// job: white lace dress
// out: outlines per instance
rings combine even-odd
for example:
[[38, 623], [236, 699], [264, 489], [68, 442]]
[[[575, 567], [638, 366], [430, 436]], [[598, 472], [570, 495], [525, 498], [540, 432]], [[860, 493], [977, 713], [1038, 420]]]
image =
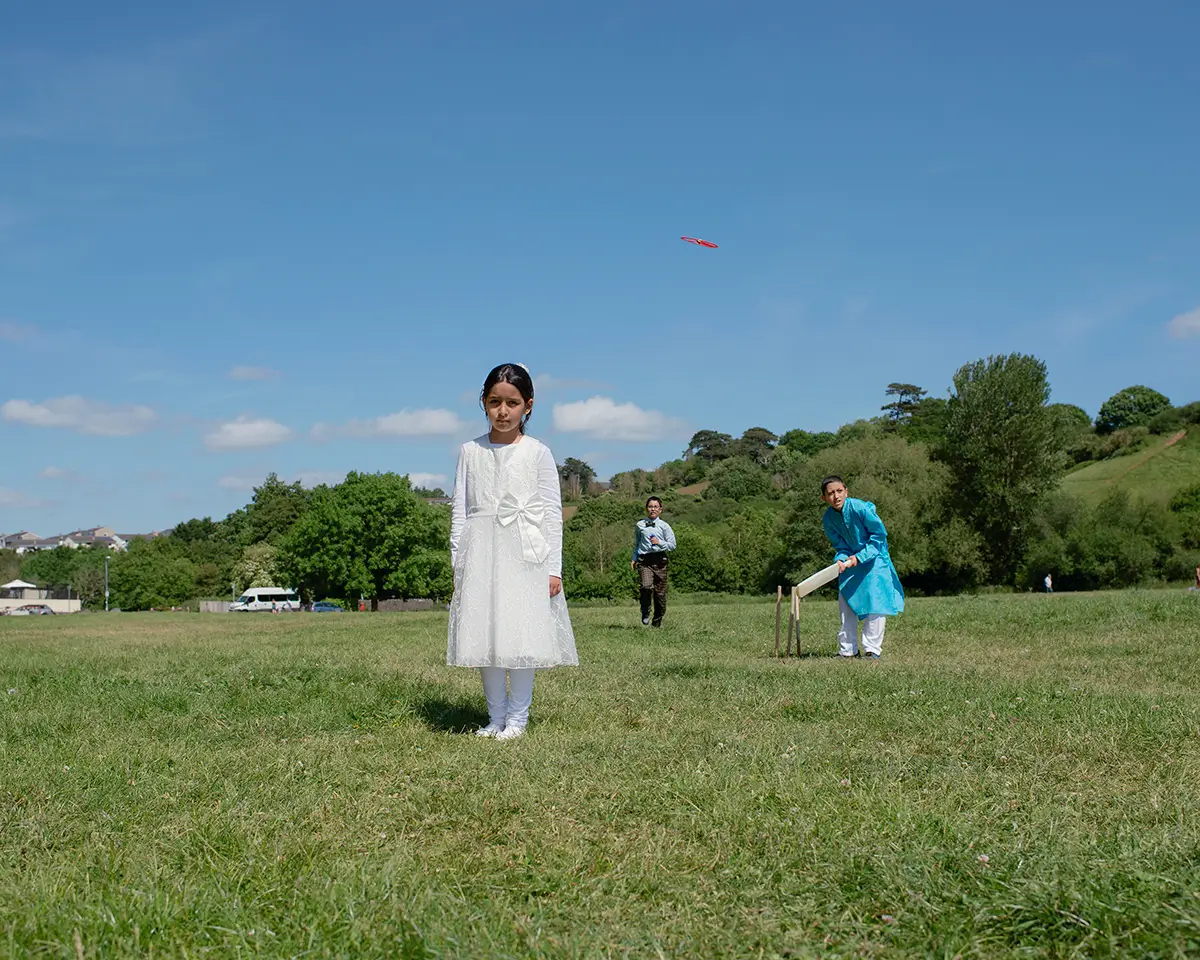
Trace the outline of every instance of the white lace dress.
[[447, 664], [462, 667], [547, 668], [579, 664], [564, 593], [549, 598], [549, 576], [562, 576], [562, 510], [557, 469], [549, 448], [529, 435], [510, 445], [491, 444], [486, 434], [461, 446], [455, 479], [450, 547], [456, 585], [450, 607]]

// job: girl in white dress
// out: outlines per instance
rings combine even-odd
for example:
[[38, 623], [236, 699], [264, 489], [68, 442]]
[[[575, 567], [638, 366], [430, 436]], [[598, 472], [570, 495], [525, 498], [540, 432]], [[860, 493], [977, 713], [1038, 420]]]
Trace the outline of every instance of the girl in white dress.
[[456, 470], [450, 546], [455, 588], [450, 609], [447, 664], [480, 669], [490, 721], [476, 735], [510, 740], [525, 733], [536, 670], [578, 664], [574, 638], [562, 587], [562, 508], [557, 467], [549, 448], [524, 432], [533, 407], [533, 383], [528, 371], [519, 364], [500, 364], [487, 375], [480, 398], [491, 427], [490, 432], [462, 445]]

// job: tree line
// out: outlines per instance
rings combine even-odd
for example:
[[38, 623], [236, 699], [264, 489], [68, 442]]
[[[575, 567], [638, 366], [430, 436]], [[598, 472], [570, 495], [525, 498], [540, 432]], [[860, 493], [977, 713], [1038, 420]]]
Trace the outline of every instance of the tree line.
[[[879, 415], [820, 433], [796, 428], [779, 434], [756, 425], [737, 437], [710, 429], [697, 431], [679, 457], [653, 468], [619, 472], [602, 491], [589, 464], [569, 457], [559, 468], [563, 499], [575, 510], [564, 527], [564, 578], [574, 598], [631, 598], [636, 590], [628, 566], [634, 524], [648, 495], [663, 496], [679, 545], [672, 557], [672, 584], [678, 590], [762, 593], [798, 580], [829, 561], [829, 548], [820, 524], [819, 481], [833, 472], [846, 478], [852, 495], [875, 501], [886, 522], [897, 570], [910, 593], [952, 593], [988, 585], [1023, 589], [1037, 586], [1048, 571], [1061, 589], [1122, 587], [1152, 579], [1187, 580], [1200, 562], [1200, 481], [1163, 502], [1114, 493], [1095, 505], [1069, 498], [1059, 490], [1064, 472], [1078, 464], [1133, 454], [1157, 437], [1200, 425], [1200, 402], [1174, 407], [1166, 396], [1142, 385], [1125, 388], [1103, 404], [1094, 420], [1078, 406], [1051, 402], [1046, 366], [1035, 357], [1011, 353], [960, 366], [944, 399], [913, 383], [888, 383]], [[448, 545], [450, 518], [442, 490], [413, 488], [403, 475], [351, 473], [342, 483], [307, 489], [270, 474], [245, 506], [221, 520], [198, 518], [178, 524], [169, 535], [130, 544], [126, 552], [109, 555], [112, 605], [129, 610], [185, 604], [198, 598], [226, 598], [254, 585], [297, 586], [307, 599], [448, 598], [452, 590]], [[17, 558], [0, 550], [0, 571], [45, 584], [70, 585], [89, 607], [103, 606], [105, 550], [60, 548]]]

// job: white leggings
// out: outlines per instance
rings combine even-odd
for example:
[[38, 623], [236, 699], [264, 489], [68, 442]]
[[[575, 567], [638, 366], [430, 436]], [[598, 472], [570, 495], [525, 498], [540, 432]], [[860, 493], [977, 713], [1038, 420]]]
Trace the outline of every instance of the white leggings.
[[[858, 644], [858, 618], [839, 591], [839, 606], [841, 617], [840, 629], [838, 635], [839, 655], [848, 657], [856, 655]], [[862, 620], [862, 649], [869, 654], [880, 654], [882, 641], [886, 624], [886, 617], [882, 615], [869, 615]]]
[[534, 668], [520, 669], [508, 669], [496, 667], [481, 667], [480, 671], [491, 724], [501, 727], [526, 727], [532, 699], [535, 674]]

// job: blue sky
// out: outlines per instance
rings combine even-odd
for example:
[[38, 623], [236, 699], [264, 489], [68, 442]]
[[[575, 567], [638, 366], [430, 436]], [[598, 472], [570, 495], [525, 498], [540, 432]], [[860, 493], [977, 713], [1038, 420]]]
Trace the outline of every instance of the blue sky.
[[[1161, 2], [1064, 4], [647, 2], [237, 3], [108, 5], [50, 1], [6, 15], [0, 46], [0, 530], [49, 534], [102, 523], [135, 533], [236, 509], [269, 471], [315, 483], [355, 470], [394, 470], [449, 485], [456, 445], [484, 428], [472, 395], [495, 362], [523, 361], [540, 379], [532, 429], [562, 458], [586, 458], [601, 476], [678, 456], [694, 429], [825, 429], [878, 411], [888, 381], [907, 380], [943, 396], [958, 365], [995, 352], [1028, 351], [1048, 362], [1055, 399], [1095, 411], [1118, 388], [1144, 382], [1180, 402], [1200, 399], [1200, 124], [1199, 5]], [[720, 243], [715, 251], [680, 242], [684, 233]]]

